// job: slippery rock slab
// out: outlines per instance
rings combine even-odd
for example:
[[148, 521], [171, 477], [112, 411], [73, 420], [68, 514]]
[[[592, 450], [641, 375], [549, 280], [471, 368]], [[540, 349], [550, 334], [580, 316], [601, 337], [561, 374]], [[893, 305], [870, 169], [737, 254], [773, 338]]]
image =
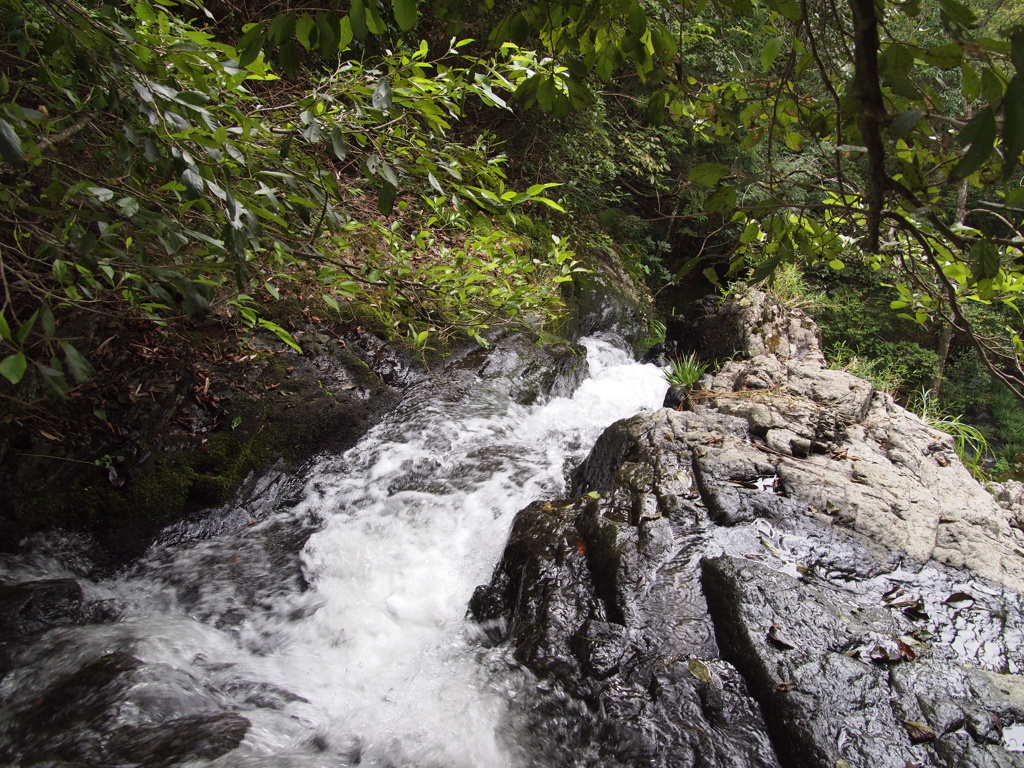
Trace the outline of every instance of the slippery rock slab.
[[534, 504], [517, 517], [504, 556], [490, 584], [477, 589], [469, 609], [493, 643], [507, 643], [516, 659], [587, 707], [588, 736], [597, 747], [594, 760], [578, 763], [597, 766], [693, 766], [699, 768], [726, 766], [773, 768], [778, 765], [758, 708], [735, 669], [720, 659], [696, 573], [700, 562], [693, 549], [697, 542], [678, 537], [676, 529], [657, 510], [657, 499], [647, 492], [655, 479], [626, 462], [617, 476], [622, 490], [600, 498], [585, 497], [573, 503], [551, 502]]
[[809, 766], [860, 765], [926, 765], [939, 766], [1024, 765], [1024, 755], [1009, 752], [1002, 746], [1001, 729], [1004, 718], [1019, 719], [1024, 711], [994, 689], [992, 677], [959, 663], [952, 654], [938, 654], [918, 659], [911, 646], [913, 629], [901, 615], [879, 608], [862, 608], [851, 595], [845, 605], [839, 590], [813, 586], [749, 560], [722, 556], [703, 561], [704, 588], [723, 654], [736, 665], [760, 700], [774, 741], [784, 763]]

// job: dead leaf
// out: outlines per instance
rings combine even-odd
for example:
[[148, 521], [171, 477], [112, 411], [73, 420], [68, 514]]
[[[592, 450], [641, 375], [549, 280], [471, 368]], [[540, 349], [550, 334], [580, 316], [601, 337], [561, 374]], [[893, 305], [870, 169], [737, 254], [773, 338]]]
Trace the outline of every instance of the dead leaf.
[[962, 592], [955, 592], [944, 600], [944, 604], [950, 605], [955, 608], [972, 608], [976, 602], [974, 597], [968, 593]]
[[51, 441], [55, 442], [60, 443], [64, 441], [64, 437], [52, 434], [43, 430], [39, 430], [39, 433], [45, 438]]
[[916, 659], [917, 655], [916, 651], [911, 647], [912, 646], [901, 639], [897, 639], [897, 643], [900, 653], [901, 659], [908, 661], [913, 661]]
[[707, 684], [713, 684], [713, 679], [708, 667], [703, 662], [696, 658], [690, 657], [687, 662], [688, 671], [696, 678]]
[[770, 628], [767, 634], [767, 639], [781, 649], [796, 649], [795, 644], [790, 640], [781, 627], [777, 624], [773, 624]]
[[581, 556], [586, 556], [586, 543], [582, 540], [578, 540], [575, 546], [577, 553]]
[[927, 724], [914, 721], [903, 721], [903, 725], [911, 739], [912, 743], [917, 744], [937, 739], [937, 735]]

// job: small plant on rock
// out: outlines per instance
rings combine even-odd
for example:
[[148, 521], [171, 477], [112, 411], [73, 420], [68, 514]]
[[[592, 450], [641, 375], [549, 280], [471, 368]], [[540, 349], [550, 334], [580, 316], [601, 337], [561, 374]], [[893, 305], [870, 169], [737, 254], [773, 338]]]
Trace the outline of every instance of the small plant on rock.
[[698, 382], [708, 368], [708, 364], [700, 361], [694, 352], [689, 354], [669, 359], [669, 367], [663, 371], [665, 378], [672, 386], [691, 387]]
[[962, 416], [948, 414], [939, 407], [931, 390], [923, 388], [916, 394], [910, 408], [915, 411], [930, 428], [949, 434], [954, 438], [956, 451], [965, 465], [972, 473], [976, 479], [983, 480], [987, 477], [982, 465], [991, 451], [985, 435], [976, 427], [962, 421]]

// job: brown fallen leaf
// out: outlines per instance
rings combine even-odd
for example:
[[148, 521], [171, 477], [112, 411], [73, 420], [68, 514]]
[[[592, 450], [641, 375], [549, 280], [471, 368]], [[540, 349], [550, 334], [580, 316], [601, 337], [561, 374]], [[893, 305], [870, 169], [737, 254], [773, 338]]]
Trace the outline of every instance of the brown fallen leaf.
[[903, 721], [903, 725], [911, 739], [912, 743], [916, 744], [936, 740], [938, 735], [926, 724], [914, 721]]
[[944, 601], [944, 604], [950, 605], [955, 608], [972, 608], [975, 603], [975, 599], [971, 594], [961, 591], [959, 592], [955, 592], [947, 597]]
[[774, 624], [770, 628], [767, 634], [767, 639], [776, 646], [782, 649], [796, 649], [795, 645], [786, 635], [784, 631], [778, 624]]

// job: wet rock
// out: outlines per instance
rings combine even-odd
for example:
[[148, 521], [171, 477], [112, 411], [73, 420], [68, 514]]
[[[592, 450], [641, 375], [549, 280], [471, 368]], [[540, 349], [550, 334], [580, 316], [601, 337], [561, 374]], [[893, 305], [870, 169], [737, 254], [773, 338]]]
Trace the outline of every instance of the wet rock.
[[0, 755], [19, 765], [51, 764], [58, 760], [75, 764], [120, 766], [139, 765], [168, 766], [199, 758], [214, 759], [234, 749], [246, 735], [250, 721], [235, 713], [222, 710], [219, 698], [185, 673], [162, 665], [145, 664], [125, 652], [113, 652], [54, 682], [42, 696], [27, 704], [11, 730], [0, 738]]
[[571, 395], [586, 376], [588, 371], [585, 349], [579, 345], [559, 343], [540, 346], [525, 334], [515, 334], [500, 340], [489, 350], [477, 349], [471, 351], [451, 366], [472, 370], [484, 386], [489, 386], [509, 395], [516, 403], [531, 405], [545, 398]]
[[812, 322], [800, 313], [788, 313], [760, 294], [745, 294], [702, 309], [688, 335], [675, 327], [677, 348], [719, 358], [730, 356], [687, 410], [663, 410], [612, 424], [574, 475], [571, 499], [530, 507], [516, 520], [511, 543], [490, 585], [477, 591], [472, 612], [549, 686], [585, 706], [602, 755], [614, 765], [690, 765], [895, 766], [1024, 765], [1022, 754], [1006, 750], [1003, 732], [1008, 724], [1024, 723], [1024, 571], [1023, 490], [1006, 486], [997, 502], [958, 461], [950, 436], [939, 434], [859, 378], [825, 368]]
[[[655, 513], [657, 502], [648, 494], [654, 477], [628, 466], [617, 475], [624, 490], [596, 499], [586, 497], [574, 503], [537, 503], [518, 515], [506, 551], [491, 583], [476, 590], [470, 610], [494, 642], [507, 642], [518, 660], [588, 706], [593, 723], [586, 735], [589, 743], [599, 745], [593, 765], [698, 766], [777, 766], [760, 714], [735, 669], [720, 660], [697, 581], [693, 577], [696, 563], [682, 553], [693, 552], [668, 521]], [[586, 752], [581, 744], [573, 754]]]
[[56, 579], [27, 582], [13, 585], [0, 586], [0, 642], [20, 641], [33, 634], [59, 626], [71, 626], [84, 623], [89, 619], [81, 586], [74, 579]]
[[640, 298], [633, 287], [633, 280], [623, 272], [616, 274], [613, 266], [604, 260], [593, 273], [577, 273], [573, 279], [570, 307], [574, 316], [572, 326], [577, 338], [601, 332], [606, 332], [619, 336], [632, 345], [637, 342], [644, 327], [644, 313]]

